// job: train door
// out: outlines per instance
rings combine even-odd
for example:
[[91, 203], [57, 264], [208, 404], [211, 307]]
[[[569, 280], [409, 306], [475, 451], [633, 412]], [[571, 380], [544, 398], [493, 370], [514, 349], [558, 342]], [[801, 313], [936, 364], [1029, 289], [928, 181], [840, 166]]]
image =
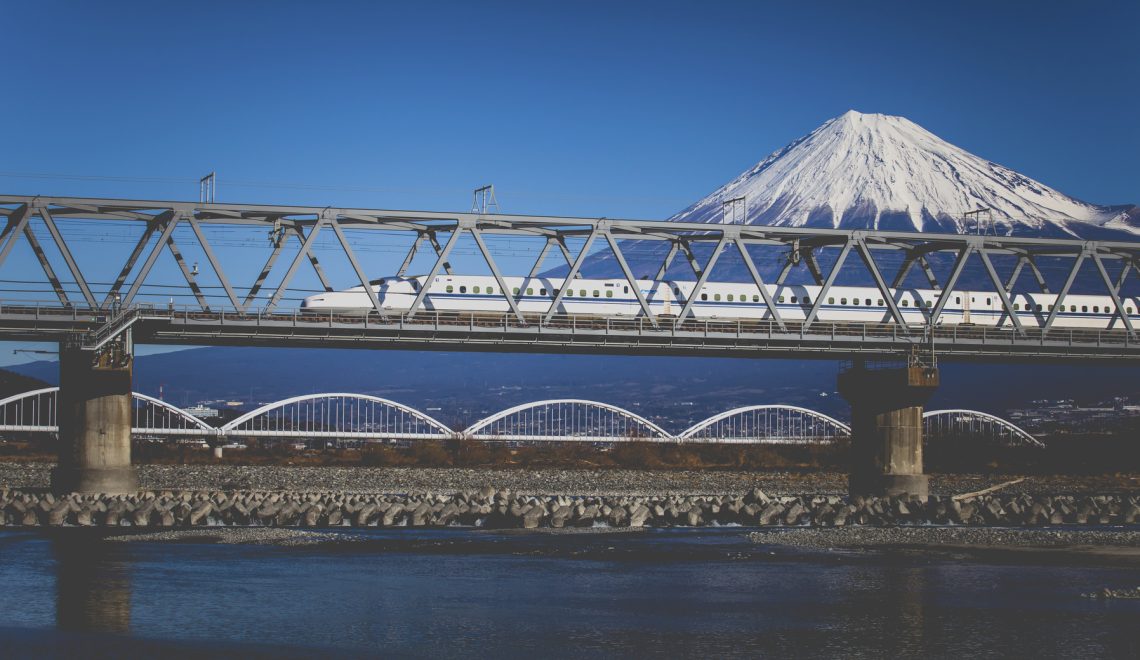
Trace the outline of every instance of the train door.
[[963, 324], [972, 324], [971, 315], [971, 296], [967, 294], [963, 294], [962, 298], [963, 300]]

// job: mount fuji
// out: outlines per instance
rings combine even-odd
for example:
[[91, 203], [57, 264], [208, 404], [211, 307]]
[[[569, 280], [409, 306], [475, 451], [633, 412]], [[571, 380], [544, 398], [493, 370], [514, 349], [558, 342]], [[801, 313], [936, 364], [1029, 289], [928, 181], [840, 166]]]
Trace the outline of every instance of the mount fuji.
[[964, 212], [989, 208], [994, 232], [1005, 234], [1066, 237], [1135, 239], [1131, 235], [1140, 234], [1140, 207], [1132, 205], [1102, 206], [1078, 200], [1007, 168], [974, 155], [943, 140], [904, 117], [848, 111], [774, 153], [727, 184], [669, 219], [682, 222], [719, 223], [726, 221], [725, 201], [744, 197], [746, 210], [731, 220], [760, 225], [960, 233], [976, 229], [964, 220]]

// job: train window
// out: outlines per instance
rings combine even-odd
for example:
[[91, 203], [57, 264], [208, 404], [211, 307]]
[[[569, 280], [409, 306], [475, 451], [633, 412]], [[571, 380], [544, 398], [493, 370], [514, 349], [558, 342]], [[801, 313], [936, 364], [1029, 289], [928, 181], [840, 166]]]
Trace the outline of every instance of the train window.
[[451, 293], [455, 290], [454, 289], [453, 285], [447, 285], [445, 289], [446, 293]]
[[811, 303], [811, 301], [808, 296], [804, 296], [802, 299], [802, 303], [806, 305]]
[[586, 297], [588, 294], [589, 293], [585, 290], [580, 290], [579, 293], [580, 297]]
[[[871, 299], [867, 299], [866, 298], [865, 303], [867, 306], [871, 306]], [[882, 304], [880, 300], [880, 305]]]
[[752, 300], [755, 304], [755, 302], [759, 302], [761, 296], [753, 294]]
[[613, 296], [613, 291], [611, 290], [607, 290], [606, 293], [606, 297], [608, 298], [612, 298]]
[[520, 288], [518, 287], [514, 287], [513, 290], [513, 294], [517, 296], [520, 292]]
[[707, 301], [708, 299], [708, 294], [706, 293], [702, 293], [701, 296], [701, 300], [703, 301]]
[[675, 287], [673, 290], [674, 295], [679, 297], [681, 294], [681, 293], [680, 289]]
[[907, 299], [903, 299], [901, 302], [902, 306], [905, 307], [909, 307], [909, 300]]
[[1093, 312], [1095, 313], [1099, 313], [1099, 306], [1094, 306], [1093, 308]]
[[1037, 304], [1036, 307], [1036, 311], [1041, 312], [1042, 310], [1042, 306], [1041, 304]]
[[790, 302], [793, 304], [797, 303], [797, 297], [795, 296], [791, 296], [790, 298]]
[[962, 297], [958, 296], [956, 297], [955, 298], [955, 303], [957, 304], [961, 304], [961, 298]]
[[1089, 312], [1088, 311], [1088, 306], [1086, 305], [1087, 306], [1082, 306], [1082, 307], [1081, 311], [1085, 313]]
[[1134, 313], [1133, 308], [1129, 307], [1127, 308], [1126, 309], [1126, 313], [1130, 315], [1131, 315]]
[[734, 295], [732, 294], [727, 294], [727, 301], [729, 302], [733, 302], [734, 300]]
[[926, 300], [925, 302], [925, 306], [928, 308], [932, 307], [932, 300]]
[[474, 286], [473, 289], [473, 293], [476, 294], [480, 293], [480, 287], [478, 286]]
[[785, 302], [785, 300], [784, 296], [779, 296], [777, 300], [777, 302], [781, 304]]
[[528, 287], [526, 290], [526, 295], [531, 296], [529, 295], [533, 295], [533, 288]]
[[627, 286], [625, 286], [623, 292], [628, 294], [629, 292], [629, 287]]
[[846, 305], [847, 303], [847, 299], [845, 298], [841, 298], [840, 300], [840, 304], [842, 305]]
[[715, 294], [714, 295], [714, 300], [717, 301], [721, 300], [721, 294], [717, 293]]
[[462, 285], [461, 285], [459, 289], [460, 293], [466, 293], [467, 291], [467, 287]]
[[542, 296], [546, 296], [547, 294], [547, 290], [544, 288], [540, 288], [539, 293]]
[[992, 303], [992, 298], [986, 298], [986, 305], [991, 305]]
[[1014, 311], [1019, 311], [1020, 309], [1020, 304], [1018, 303], [1013, 303], [1013, 307]]
[[877, 306], [881, 306], [880, 307], [884, 306], [884, 302], [882, 299], [878, 299], [880, 300], [877, 300]]
[[597, 290], [593, 290], [593, 297], [597, 298], [600, 297], [600, 292]]
[[852, 299], [852, 303], [854, 306], [858, 306], [859, 304], [859, 299], [855, 298]]
[[834, 305], [835, 304], [835, 300], [834, 297], [829, 297], [828, 300], [828, 304]]

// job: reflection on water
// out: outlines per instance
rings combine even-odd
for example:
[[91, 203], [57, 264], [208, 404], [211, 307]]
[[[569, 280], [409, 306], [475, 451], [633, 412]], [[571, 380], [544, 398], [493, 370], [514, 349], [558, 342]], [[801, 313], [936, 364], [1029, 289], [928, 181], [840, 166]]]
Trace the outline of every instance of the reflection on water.
[[58, 536], [50, 540], [51, 552], [56, 564], [56, 622], [61, 631], [129, 633], [131, 620], [131, 594], [130, 565], [114, 547], [100, 542], [80, 542], [76, 539]]
[[46, 536], [0, 532], [1, 635], [16, 641], [20, 656], [62, 646], [87, 656], [93, 644], [122, 654], [217, 653], [245, 656], [376, 654], [527, 656], [624, 655], [714, 656], [735, 655], [905, 657], [986, 654], [1083, 657], [1101, 655], [1137, 656], [1140, 603], [1091, 601], [1078, 595], [1100, 587], [1140, 585], [1140, 571], [1133, 568], [989, 564], [910, 555], [801, 552], [750, 544], [741, 530], [667, 530], [633, 534], [580, 536], [488, 534], [479, 531], [362, 531], [363, 542], [311, 548], [145, 543], [110, 543], [65, 533]]

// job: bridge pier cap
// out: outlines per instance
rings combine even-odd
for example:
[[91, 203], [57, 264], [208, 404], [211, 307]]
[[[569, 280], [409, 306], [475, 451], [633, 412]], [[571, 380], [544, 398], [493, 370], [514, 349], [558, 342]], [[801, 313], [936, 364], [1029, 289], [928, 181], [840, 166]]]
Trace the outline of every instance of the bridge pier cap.
[[58, 404], [59, 462], [52, 475], [52, 490], [63, 493], [70, 492], [121, 494], [136, 491], [138, 487], [136, 473], [131, 463], [132, 391], [131, 387], [133, 363], [129, 341], [115, 341], [97, 351], [86, 350], [75, 340], [60, 343], [60, 384]]
[[852, 412], [852, 446], [849, 491], [852, 496], [859, 495], [891, 496], [906, 494], [926, 497], [929, 493], [928, 479], [923, 470], [923, 407], [939, 386], [939, 372], [932, 360], [925, 363], [912, 356], [905, 363], [890, 365], [869, 365], [861, 360], [841, 370], [838, 379], [838, 392], [849, 402]]

